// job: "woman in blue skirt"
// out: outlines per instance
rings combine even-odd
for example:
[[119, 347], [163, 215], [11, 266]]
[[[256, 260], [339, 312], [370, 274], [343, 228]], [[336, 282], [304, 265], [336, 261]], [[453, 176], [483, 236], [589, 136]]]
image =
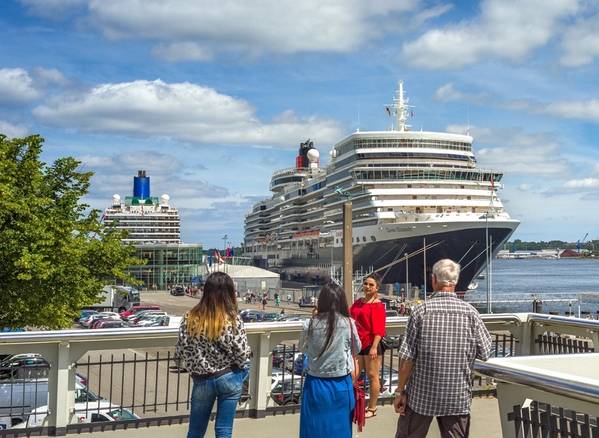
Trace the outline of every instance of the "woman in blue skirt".
[[355, 368], [354, 356], [361, 350], [361, 345], [354, 322], [350, 317], [346, 298], [343, 289], [334, 283], [327, 283], [320, 292], [316, 312], [311, 319], [305, 322], [300, 338], [300, 347], [307, 356], [308, 360], [302, 396], [300, 422], [300, 438], [351, 438], [352, 434], [351, 418], [355, 403], [353, 392], [352, 372]]

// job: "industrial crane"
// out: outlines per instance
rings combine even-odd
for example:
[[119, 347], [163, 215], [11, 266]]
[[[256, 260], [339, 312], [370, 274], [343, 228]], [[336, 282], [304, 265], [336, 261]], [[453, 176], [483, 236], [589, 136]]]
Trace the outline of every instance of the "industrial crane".
[[588, 232], [587, 232], [582, 239], [578, 240], [576, 244], [576, 248], [578, 253], [580, 253], [581, 248], [584, 243], [586, 240], [589, 234]]

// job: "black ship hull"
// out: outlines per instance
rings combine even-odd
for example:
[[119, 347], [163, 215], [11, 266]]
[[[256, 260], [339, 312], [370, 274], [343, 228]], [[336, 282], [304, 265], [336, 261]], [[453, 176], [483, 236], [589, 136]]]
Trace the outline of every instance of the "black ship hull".
[[[353, 263], [354, 271], [369, 272], [375, 270], [383, 277], [383, 284], [398, 284], [401, 289], [408, 285], [430, 292], [432, 265], [439, 260], [448, 258], [461, 264], [461, 274], [456, 290], [465, 292], [475, 277], [485, 269], [487, 262], [486, 242], [488, 233], [492, 253], [494, 257], [513, 232], [516, 227], [488, 227], [483, 227], [407, 237], [353, 245]], [[307, 283], [321, 283], [329, 278], [331, 271], [331, 259], [333, 266], [339, 267], [342, 263], [342, 248], [320, 248], [316, 253], [280, 260], [277, 267], [264, 266], [265, 260], [255, 260], [263, 267], [279, 272], [282, 279]], [[409, 254], [406, 268], [405, 255]]]

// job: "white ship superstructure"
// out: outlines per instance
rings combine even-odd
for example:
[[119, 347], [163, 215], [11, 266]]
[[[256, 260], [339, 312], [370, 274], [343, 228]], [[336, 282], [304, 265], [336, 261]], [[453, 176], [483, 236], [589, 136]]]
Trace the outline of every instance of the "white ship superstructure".
[[135, 245], [150, 244], [180, 244], [180, 219], [178, 210], [170, 205], [170, 197], [166, 194], [161, 195], [160, 198], [150, 196], [150, 179], [143, 170], [138, 172], [138, 176], [134, 177], [134, 191], [132, 197], [126, 197], [124, 202], [118, 194], [113, 195], [112, 204], [104, 212], [103, 219], [104, 223], [114, 223], [117, 229], [127, 231], [127, 236], [122, 242]]
[[[478, 168], [472, 148], [473, 137], [467, 135], [433, 132], [410, 131], [407, 122], [409, 110], [401, 82], [393, 103], [386, 109], [394, 118], [394, 125], [390, 131], [356, 132], [343, 139], [332, 147], [330, 164], [324, 169], [319, 166], [319, 154], [310, 141], [302, 144], [294, 168], [275, 172], [271, 180], [272, 198], [256, 203], [246, 218], [245, 250], [262, 266], [279, 270], [291, 279], [305, 279], [326, 276], [331, 266], [340, 265], [342, 253], [342, 205], [347, 198], [352, 200], [354, 267], [365, 270], [380, 269], [386, 283], [403, 283], [421, 286], [424, 282], [424, 265], [429, 269], [438, 258], [449, 257], [461, 263], [463, 270], [460, 286], [464, 291], [472, 278], [485, 267], [487, 252], [495, 253], [520, 223], [510, 218], [497, 194], [501, 187], [502, 172]], [[408, 259], [407, 264], [396, 262], [404, 257]]]

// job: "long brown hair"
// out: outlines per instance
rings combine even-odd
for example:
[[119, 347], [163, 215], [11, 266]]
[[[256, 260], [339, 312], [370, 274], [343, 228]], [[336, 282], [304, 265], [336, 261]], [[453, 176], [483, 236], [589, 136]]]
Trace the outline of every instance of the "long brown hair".
[[316, 318], [327, 321], [327, 331], [325, 341], [323, 347], [316, 357], [320, 357], [330, 346], [332, 342], [337, 323], [337, 319], [339, 315], [348, 318], [350, 317], [348, 306], [344, 290], [338, 285], [332, 282], [327, 282], [322, 288], [319, 294], [317, 304], [317, 313], [310, 322], [308, 333], [308, 337], [311, 337], [313, 333], [313, 319]]
[[189, 311], [187, 319], [187, 331], [192, 336], [198, 336], [203, 335], [211, 340], [215, 340], [220, 336], [227, 325], [233, 324], [237, 316], [238, 309], [234, 283], [230, 276], [222, 272], [214, 272], [208, 276], [205, 283], [202, 297], [199, 303]]

